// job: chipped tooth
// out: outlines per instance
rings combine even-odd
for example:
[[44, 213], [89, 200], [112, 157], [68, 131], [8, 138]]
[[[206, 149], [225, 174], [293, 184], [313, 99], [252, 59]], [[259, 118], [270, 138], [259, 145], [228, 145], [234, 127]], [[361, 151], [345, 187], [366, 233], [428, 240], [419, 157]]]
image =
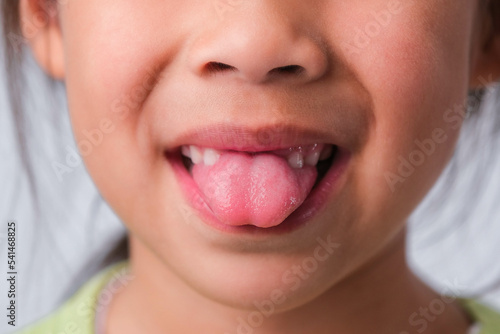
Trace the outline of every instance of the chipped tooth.
[[191, 159], [194, 164], [198, 164], [202, 162], [203, 160], [203, 155], [201, 150], [195, 146], [191, 145], [190, 147]]
[[319, 160], [320, 154], [319, 150], [311, 153], [306, 156], [305, 163], [310, 166], [316, 166]]
[[296, 169], [300, 169], [303, 168], [304, 164], [304, 157], [302, 153], [295, 151], [296, 152], [292, 152], [288, 157], [288, 162], [291, 167]]
[[331, 145], [327, 145], [322, 151], [319, 157], [320, 162], [321, 161], [326, 160], [331, 157], [333, 150], [333, 146]]
[[189, 158], [191, 157], [191, 152], [189, 147], [187, 146], [182, 146], [181, 151], [182, 151], [182, 155]]
[[204, 155], [203, 161], [204, 159], [204, 164], [208, 166], [212, 166], [219, 160], [220, 154], [216, 150], [212, 149], [205, 149], [204, 153], [203, 157]]

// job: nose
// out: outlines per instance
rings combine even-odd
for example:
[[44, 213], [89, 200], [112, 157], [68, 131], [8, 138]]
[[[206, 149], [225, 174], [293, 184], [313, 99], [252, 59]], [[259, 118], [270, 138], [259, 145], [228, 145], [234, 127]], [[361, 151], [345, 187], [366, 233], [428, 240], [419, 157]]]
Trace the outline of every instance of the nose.
[[328, 69], [328, 58], [326, 48], [310, 29], [304, 29], [304, 20], [297, 18], [298, 11], [288, 12], [275, 7], [265, 6], [266, 1], [244, 2], [251, 5], [251, 9], [243, 8], [235, 10], [210, 28], [201, 33], [192, 46], [189, 61], [191, 69], [197, 75], [203, 77], [214, 75], [222, 75], [239, 79], [253, 83], [261, 83], [279, 80], [284, 80], [288, 82], [303, 83], [314, 81], [324, 76]]

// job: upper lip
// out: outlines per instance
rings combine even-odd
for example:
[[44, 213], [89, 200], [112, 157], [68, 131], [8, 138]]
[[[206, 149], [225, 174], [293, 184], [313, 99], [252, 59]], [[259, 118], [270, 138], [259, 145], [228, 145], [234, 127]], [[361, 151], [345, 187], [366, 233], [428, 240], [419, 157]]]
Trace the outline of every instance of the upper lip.
[[239, 126], [226, 123], [208, 125], [185, 131], [177, 137], [174, 143], [171, 143], [169, 151], [172, 151], [184, 145], [193, 145], [212, 148], [219, 150], [229, 150], [251, 152], [264, 152], [319, 143], [336, 145], [345, 148], [348, 144], [343, 141], [341, 137], [329, 132], [323, 132], [320, 130], [307, 128], [295, 125], [280, 124], [266, 125], [255, 127]]

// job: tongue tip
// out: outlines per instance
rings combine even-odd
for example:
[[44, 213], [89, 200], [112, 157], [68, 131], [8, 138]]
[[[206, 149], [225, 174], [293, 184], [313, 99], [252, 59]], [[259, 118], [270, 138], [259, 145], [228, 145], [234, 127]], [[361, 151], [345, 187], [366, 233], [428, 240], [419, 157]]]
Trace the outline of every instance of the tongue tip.
[[213, 201], [208, 200], [213, 205], [209, 205], [212, 211], [218, 220], [229, 226], [252, 226], [265, 229], [275, 227], [281, 224], [302, 204], [309, 193], [309, 189], [304, 197], [299, 200], [294, 196], [287, 199], [282, 198], [274, 201], [258, 200], [259, 204], [252, 203], [252, 206], [244, 206], [230, 208], [217, 206], [218, 203]]
[[282, 203], [280, 208], [264, 207], [248, 207], [247, 205], [227, 206], [221, 207], [217, 201], [213, 201], [208, 197], [207, 202], [209, 207], [216, 218], [225, 225], [230, 226], [252, 226], [262, 228], [269, 228], [280, 225], [291, 213], [294, 210], [286, 210], [290, 205], [286, 203]]
[[280, 225], [285, 221], [288, 216], [284, 218], [274, 219], [259, 220], [253, 219], [247, 219], [239, 221], [233, 219], [227, 220], [220, 216], [216, 215], [217, 217], [224, 225], [237, 227], [250, 226], [265, 229], [271, 228]]

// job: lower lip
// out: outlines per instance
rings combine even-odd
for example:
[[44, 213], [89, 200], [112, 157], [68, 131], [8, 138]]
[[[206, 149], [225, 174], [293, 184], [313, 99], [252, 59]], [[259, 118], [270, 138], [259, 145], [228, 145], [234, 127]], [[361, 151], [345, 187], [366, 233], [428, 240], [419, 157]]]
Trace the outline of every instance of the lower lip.
[[290, 232], [299, 228], [305, 225], [309, 222], [323, 210], [328, 202], [334, 199], [339, 192], [346, 178], [344, 176], [350, 160], [351, 154], [343, 149], [339, 148], [330, 168], [318, 185], [316, 185], [302, 205], [298, 208], [279, 225], [269, 228], [260, 228], [252, 225], [232, 226], [220, 222], [205, 201], [197, 185], [183, 163], [180, 154], [173, 155], [167, 154], [167, 159], [172, 165], [174, 172], [187, 200], [193, 209], [197, 211], [205, 223], [219, 231], [234, 234], [281, 234]]

